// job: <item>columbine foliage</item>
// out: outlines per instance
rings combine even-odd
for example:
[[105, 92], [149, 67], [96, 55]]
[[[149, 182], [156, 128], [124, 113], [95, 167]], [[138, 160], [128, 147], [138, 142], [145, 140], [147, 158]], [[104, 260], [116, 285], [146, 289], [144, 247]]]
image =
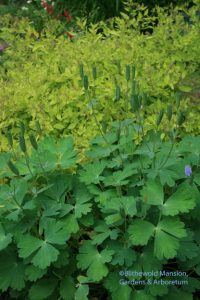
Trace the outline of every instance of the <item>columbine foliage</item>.
[[[30, 151], [25, 138], [25, 127], [21, 126], [20, 135], [24, 140], [26, 151], [12, 151], [0, 155], [1, 175], [2, 183], [0, 189], [0, 291], [9, 293], [10, 298], [21, 298], [33, 300], [47, 299], [86, 300], [93, 296], [99, 299], [117, 299], [130, 300], [148, 296], [148, 299], [167, 299], [173, 295], [191, 298], [195, 291], [200, 288], [199, 281], [194, 278], [199, 274], [200, 259], [199, 250], [199, 229], [200, 224], [199, 214], [200, 178], [200, 137], [186, 137], [179, 142], [173, 139], [173, 148], [170, 140], [161, 138], [161, 132], [149, 132], [139, 144], [135, 144], [133, 137], [137, 128], [131, 119], [123, 122], [113, 122], [111, 130], [91, 140], [86, 162], [78, 165], [78, 154], [74, 150], [72, 137], [68, 136], [57, 140], [50, 136], [38, 141], [32, 136], [30, 140], [32, 147]], [[188, 286], [143, 286], [120, 285], [119, 281], [121, 277], [118, 271], [129, 269], [138, 271], [167, 270], [173, 260], [173, 269], [187, 271], [190, 276], [186, 278], [190, 282]], [[192, 172], [189, 177], [185, 172], [186, 165], [191, 165]], [[134, 277], [128, 276], [124, 280], [132, 280]], [[13, 135], [8, 134], [10, 142]]]

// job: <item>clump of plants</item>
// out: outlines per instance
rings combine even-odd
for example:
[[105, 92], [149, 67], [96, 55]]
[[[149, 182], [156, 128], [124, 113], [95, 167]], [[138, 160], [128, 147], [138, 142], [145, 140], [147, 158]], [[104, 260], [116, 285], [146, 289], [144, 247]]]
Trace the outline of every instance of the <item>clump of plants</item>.
[[[0, 289], [5, 297], [34, 300], [47, 299], [86, 300], [91, 298], [120, 300], [143, 299], [195, 299], [196, 292], [200, 289], [199, 279], [200, 271], [199, 209], [200, 183], [200, 137], [187, 136], [180, 140], [180, 127], [185, 121], [177, 98], [176, 128], [169, 127], [169, 132], [164, 137], [159, 129], [165, 115], [170, 123], [173, 116], [172, 108], [168, 107], [167, 111], [161, 110], [157, 116], [155, 130], [151, 130], [144, 136], [141, 112], [144, 101], [136, 92], [130, 100], [131, 108], [138, 120], [136, 125], [133, 119], [113, 122], [109, 130], [99, 128], [101, 134], [91, 140], [86, 162], [78, 163], [78, 154], [74, 149], [72, 136], [67, 136], [57, 139], [51, 136], [41, 137], [41, 127], [37, 122], [38, 139], [33, 132], [26, 138], [26, 128], [22, 122], [18, 133], [19, 147], [17, 151], [13, 148], [12, 132], [8, 132], [9, 152], [0, 154], [0, 177], [2, 182], [0, 189]], [[87, 91], [87, 77], [83, 76], [84, 86]], [[134, 138], [137, 134], [139, 143], [135, 143]], [[129, 67], [125, 76], [129, 77]]]

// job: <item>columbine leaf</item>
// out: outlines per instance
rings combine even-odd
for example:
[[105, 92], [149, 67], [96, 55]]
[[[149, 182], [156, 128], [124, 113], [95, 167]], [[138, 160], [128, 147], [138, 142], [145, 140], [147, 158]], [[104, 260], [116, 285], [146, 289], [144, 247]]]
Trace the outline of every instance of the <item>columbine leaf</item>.
[[177, 191], [169, 197], [163, 205], [162, 212], [163, 215], [168, 215], [172, 216], [176, 215], [180, 213], [185, 213], [194, 208], [196, 204], [195, 194], [193, 188], [192, 188], [189, 186], [180, 186]]
[[148, 181], [142, 191], [142, 195], [146, 200], [147, 204], [154, 205], [160, 205], [163, 203], [164, 197], [163, 188], [161, 184], [158, 181], [154, 180], [148, 180]]
[[116, 239], [118, 237], [119, 229], [115, 229], [111, 230], [106, 224], [103, 224], [98, 226], [94, 229], [96, 234], [92, 237], [92, 239], [91, 243], [94, 245], [100, 245], [103, 241], [109, 237], [111, 238], [109, 239]]
[[9, 250], [10, 251], [5, 251], [1, 252], [0, 259], [0, 290], [5, 291], [10, 287], [11, 288], [17, 290], [21, 290], [25, 287], [24, 276], [25, 267], [23, 263], [18, 260], [15, 253], [14, 252]]
[[88, 185], [88, 184], [95, 183], [93, 184], [98, 184], [103, 178], [103, 177], [99, 175], [102, 173], [106, 166], [106, 162], [104, 161], [99, 161], [83, 166], [84, 170], [81, 170], [80, 173], [80, 181], [83, 182]]
[[62, 299], [67, 300], [74, 300], [74, 296], [76, 291], [74, 279], [70, 276], [65, 276], [62, 280], [60, 286], [60, 294], [62, 298]]
[[59, 253], [59, 251], [51, 245], [47, 243], [45, 242], [47, 241], [43, 241], [43, 243], [41, 247], [40, 248], [37, 253], [32, 260], [33, 265], [42, 269], [46, 269], [45, 268], [50, 266], [51, 263], [56, 261], [58, 257]]
[[184, 228], [184, 223], [183, 223], [177, 218], [172, 218], [168, 217], [160, 221], [157, 227], [156, 228], [155, 240], [154, 245], [154, 253], [158, 259], [163, 259], [164, 257], [168, 259], [175, 257], [176, 254], [179, 247], [179, 239], [186, 236], [186, 231]]
[[10, 233], [6, 234], [2, 225], [1, 223], [0, 226], [0, 251], [7, 247], [11, 242], [12, 240], [12, 236], [14, 236]]
[[133, 245], [146, 245], [148, 242], [154, 231], [155, 227], [154, 225], [147, 221], [139, 219], [135, 219], [132, 224], [128, 227], [128, 231], [130, 240]]
[[105, 186], [120, 186], [125, 185], [129, 182], [129, 178], [128, 180], [125, 179], [137, 173], [137, 170], [135, 169], [130, 165], [131, 166], [127, 165], [122, 171], [120, 171], [112, 172], [114, 173], [110, 176], [108, 176], [103, 179]]
[[72, 176], [64, 174], [60, 175], [55, 176], [51, 179], [53, 183], [52, 185], [45, 193], [48, 197], [58, 202], [62, 202], [64, 201], [66, 192], [71, 188], [72, 182]]
[[100, 280], [108, 274], [108, 269], [105, 263], [110, 262], [114, 253], [114, 251], [109, 250], [105, 249], [99, 253], [99, 252], [96, 248], [96, 247], [91, 244], [91, 241], [85, 241], [83, 245], [81, 246], [79, 250], [79, 254], [77, 256], [78, 263], [78, 267], [82, 269], [82, 270], [86, 270], [87, 268], [87, 275], [90, 280], [98, 281]]
[[41, 300], [45, 299], [53, 293], [54, 289], [55, 289], [57, 284], [57, 280], [53, 279], [41, 279], [36, 283], [32, 285], [29, 291], [29, 294], [30, 300]]
[[45, 230], [45, 234], [44, 232], [46, 242], [53, 244], [62, 245], [66, 243], [70, 236], [67, 229], [67, 224], [64, 223], [64, 222], [53, 220], [55, 219], [47, 219], [45, 222], [44, 228]]
[[119, 300], [128, 300], [132, 299], [131, 296], [132, 289], [131, 288], [129, 285], [125, 285], [119, 284], [120, 281], [125, 279], [119, 276], [118, 272], [113, 272], [115, 273], [109, 272], [109, 275], [105, 278], [104, 285], [105, 286], [107, 290], [109, 290], [112, 295], [112, 299]]
[[89, 288], [89, 286], [85, 284], [79, 284], [79, 285], [75, 293], [75, 300], [88, 300]]
[[116, 265], [130, 267], [134, 264], [133, 263], [136, 259], [136, 252], [128, 247], [122, 243], [121, 243], [118, 241], [110, 241], [107, 243], [109, 251], [110, 250], [112, 250], [116, 253], [113, 256], [111, 263], [112, 265]]
[[25, 272], [26, 278], [30, 281], [35, 281], [41, 278], [47, 271], [47, 269], [43, 269], [43, 270], [34, 266], [35, 265], [29, 265], [28, 267], [27, 265]]
[[192, 258], [197, 256], [198, 254], [198, 248], [197, 244], [192, 240], [194, 240], [193, 236], [193, 232], [189, 230], [187, 230], [187, 236], [181, 239], [180, 244], [180, 246], [178, 250], [177, 257], [182, 261], [186, 261], [187, 259], [191, 260]]
[[46, 242], [47, 241], [40, 240], [32, 236], [27, 234], [28, 235], [23, 235], [18, 243], [19, 252], [19, 256], [23, 258], [27, 258], [28, 257], [32, 254], [34, 254], [32, 260], [31, 260], [34, 265], [35, 266], [44, 269], [49, 266], [53, 262], [57, 260], [59, 252], [58, 250]]

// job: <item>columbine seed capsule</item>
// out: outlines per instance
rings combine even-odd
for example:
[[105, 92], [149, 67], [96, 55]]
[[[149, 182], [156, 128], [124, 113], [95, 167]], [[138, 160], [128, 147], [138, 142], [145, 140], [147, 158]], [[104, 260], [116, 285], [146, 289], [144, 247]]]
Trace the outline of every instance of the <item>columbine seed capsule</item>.
[[29, 134], [29, 138], [32, 146], [36, 151], [38, 149], [38, 145], [34, 135], [32, 134], [30, 136]]
[[162, 109], [159, 114], [156, 121], [156, 125], [159, 126], [162, 120], [164, 114], [164, 110]]
[[116, 89], [116, 100], [118, 101], [120, 99], [121, 91], [119, 86], [117, 84]]
[[83, 64], [80, 64], [79, 68], [80, 74], [81, 79], [83, 80], [84, 75], [84, 71]]
[[7, 135], [8, 142], [11, 147], [13, 147], [13, 140], [11, 132], [8, 132]]
[[185, 120], [185, 117], [183, 113], [181, 112], [180, 111], [177, 118], [177, 122], [180, 127], [184, 122]]
[[167, 109], [167, 117], [169, 121], [171, 120], [172, 116], [172, 106], [168, 106]]
[[19, 176], [19, 172], [17, 168], [15, 166], [10, 160], [8, 163], [9, 170], [10, 169], [15, 175]]
[[126, 67], [126, 80], [129, 81], [130, 79], [130, 67], [128, 64]]
[[25, 132], [25, 127], [23, 122], [20, 122], [20, 127], [21, 135], [24, 136]]
[[26, 153], [26, 146], [24, 136], [20, 135], [19, 135], [19, 144], [22, 151], [22, 152]]
[[83, 85], [86, 92], [88, 89], [89, 84], [88, 81], [88, 76], [86, 75], [84, 75], [83, 80]]
[[97, 76], [96, 67], [94, 66], [92, 66], [92, 71], [93, 79], [96, 80]]

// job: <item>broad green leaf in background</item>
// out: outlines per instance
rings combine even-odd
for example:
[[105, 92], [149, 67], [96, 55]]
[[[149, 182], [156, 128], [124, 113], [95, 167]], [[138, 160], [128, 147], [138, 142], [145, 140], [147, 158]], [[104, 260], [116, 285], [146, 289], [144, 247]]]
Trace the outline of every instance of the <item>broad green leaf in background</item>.
[[[136, 270], [140, 272], [142, 271], [145, 272], [157, 271], [162, 270], [162, 268], [163, 264], [168, 260], [159, 260], [154, 254], [154, 245], [153, 241], [151, 242], [149, 242], [147, 246], [146, 245], [141, 256], [141, 253], [137, 253], [137, 259], [134, 264]], [[134, 279], [138, 279], [137, 275]], [[147, 280], [149, 277], [148, 275], [148, 277]]]
[[128, 230], [129, 238], [132, 244], [135, 245], [145, 245], [147, 244], [155, 229], [155, 226], [151, 223], [147, 221], [139, 219], [135, 219], [132, 223], [133, 224], [129, 225]]
[[14, 236], [10, 233], [6, 234], [3, 227], [1, 223], [0, 224], [0, 251], [7, 247], [11, 242], [12, 240], [12, 236]]
[[188, 229], [187, 232], [187, 236], [182, 238], [180, 241], [180, 246], [177, 253], [177, 256], [180, 261], [187, 261], [188, 259], [190, 260], [198, 255], [198, 246], [195, 242], [194, 240], [194, 236], [193, 232]]
[[89, 290], [89, 286], [86, 284], [79, 284], [77, 289], [75, 293], [75, 297], [74, 300], [88, 300], [89, 298], [88, 299]]
[[164, 194], [162, 185], [157, 181], [155, 180], [148, 180], [145, 186], [142, 191], [142, 195], [146, 200], [147, 204], [154, 205], [160, 205], [163, 203], [164, 199]]
[[104, 285], [108, 291], [112, 294], [112, 299], [119, 300], [130, 300], [132, 290], [130, 286], [128, 285], [126, 285], [120, 284], [120, 280], [126, 280], [126, 278], [120, 277], [118, 272], [109, 272], [108, 276], [106, 277], [104, 281]]
[[18, 260], [16, 253], [12, 250], [7, 250], [6, 248], [6, 251], [1, 252], [0, 257], [0, 290], [5, 291], [10, 287], [11, 288], [19, 291], [23, 289], [25, 287], [25, 283], [24, 278], [25, 267], [22, 261]]
[[62, 299], [67, 300], [74, 300], [74, 296], [76, 291], [74, 279], [70, 276], [65, 276], [62, 280], [60, 284], [60, 294], [62, 298]]
[[191, 186], [187, 185], [188, 186], [179, 186], [176, 192], [173, 194], [167, 199], [163, 205], [162, 210], [162, 214], [164, 215], [168, 215], [172, 216], [176, 215], [180, 213], [185, 213], [189, 212], [189, 210], [193, 209], [196, 205], [196, 201], [195, 192]]
[[41, 269], [37, 267], [36, 267], [33, 265], [28, 265], [25, 270], [25, 274], [27, 279], [30, 281], [35, 281], [41, 278], [47, 271], [47, 269]]
[[106, 263], [110, 262], [114, 253], [114, 251], [109, 250], [105, 249], [100, 252], [96, 249], [96, 247], [92, 245], [91, 241], [85, 241], [83, 245], [79, 248], [79, 253], [77, 256], [78, 263], [77, 266], [82, 269], [80, 270], [86, 270], [87, 268], [87, 275], [90, 280], [98, 281], [100, 280], [108, 274], [108, 266], [107, 268]]
[[30, 291], [29, 289], [29, 294], [30, 300], [40, 300], [45, 299], [53, 293], [54, 289], [55, 289], [57, 284], [57, 280], [55, 279], [42, 279], [40, 280], [31, 286]]
[[166, 217], [161, 220], [155, 229], [156, 231], [155, 235], [154, 248], [154, 252], [155, 256], [159, 259], [167, 258], [168, 259], [175, 257], [177, 253], [179, 247], [180, 239], [186, 236], [186, 231], [184, 228], [184, 223], [182, 222], [177, 218]]
[[127, 245], [124, 244], [118, 241], [109, 241], [105, 244], [108, 245], [108, 250], [112, 250], [115, 252], [112, 259], [111, 264], [113, 265], [117, 265], [127, 267], [131, 267], [136, 259], [136, 252], [132, 249], [128, 248]]

